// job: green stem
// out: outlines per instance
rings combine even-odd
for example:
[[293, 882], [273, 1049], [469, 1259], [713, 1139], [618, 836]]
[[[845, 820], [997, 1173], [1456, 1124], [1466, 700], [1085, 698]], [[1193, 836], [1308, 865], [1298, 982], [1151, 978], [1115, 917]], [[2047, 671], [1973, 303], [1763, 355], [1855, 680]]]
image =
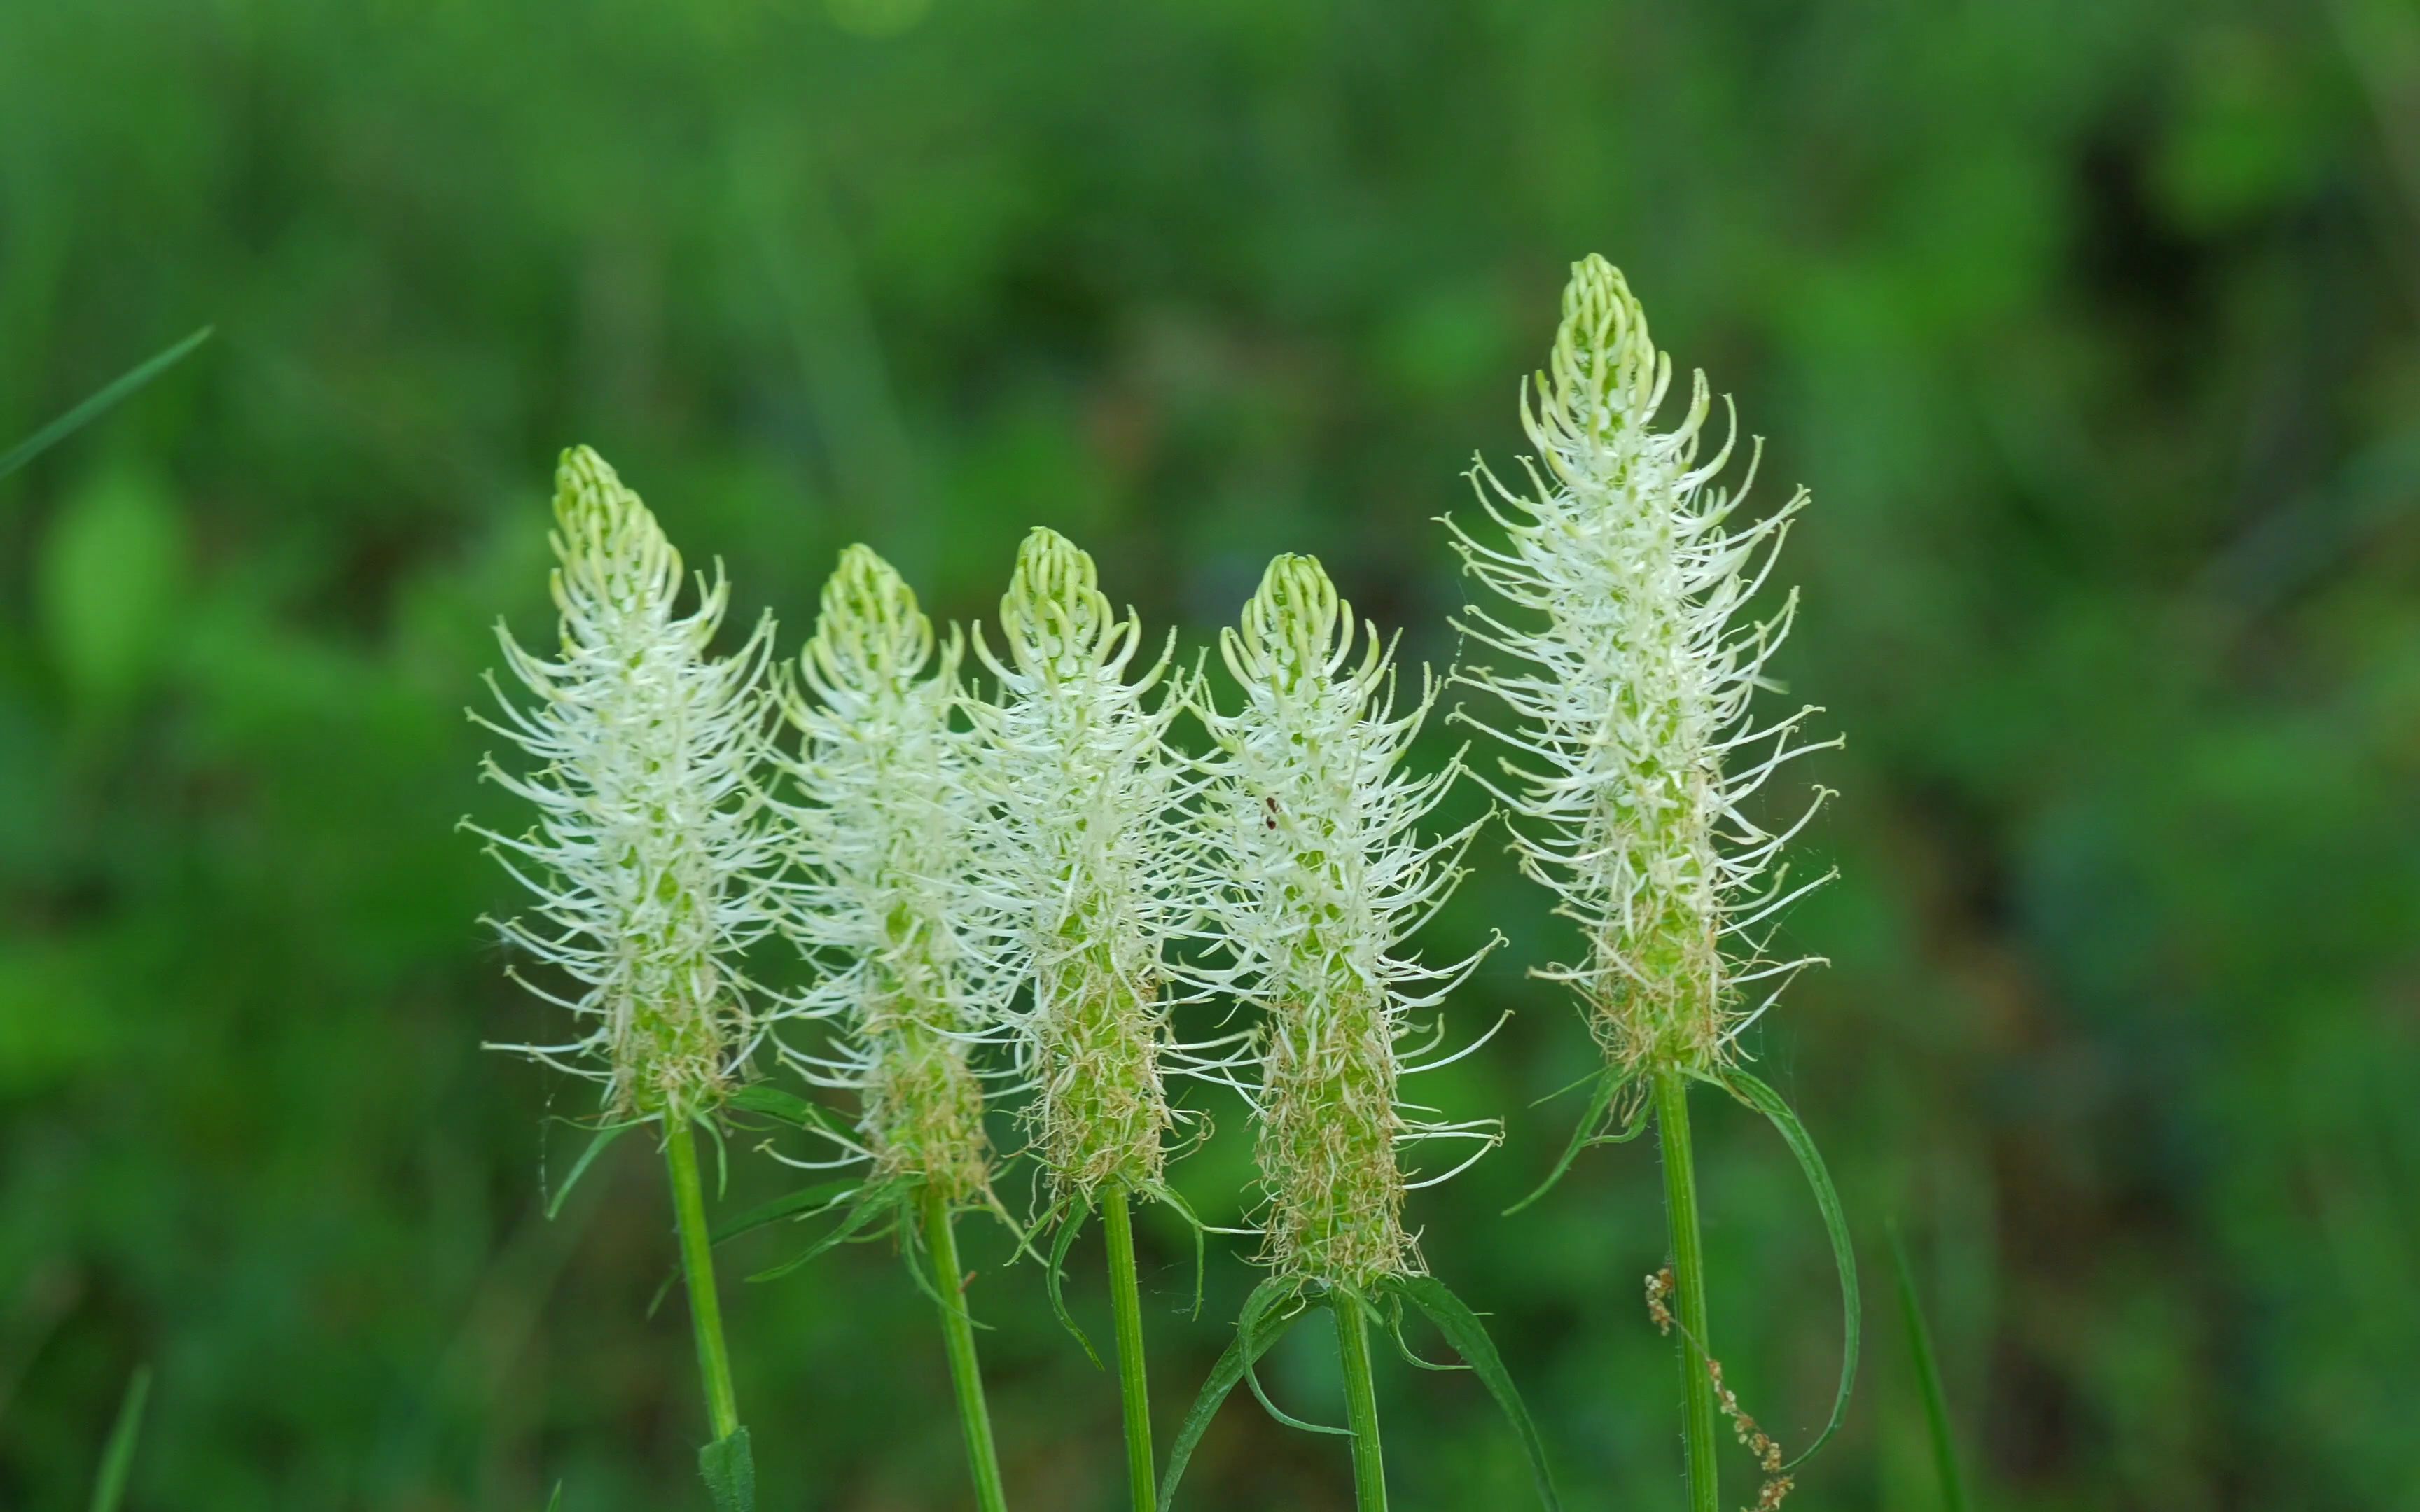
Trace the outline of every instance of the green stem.
[[1005, 1498], [977, 1357], [972, 1321], [966, 1306], [963, 1273], [954, 1237], [953, 1214], [945, 1194], [928, 1183], [921, 1191], [922, 1218], [937, 1286], [943, 1302], [941, 1312], [944, 1335], [976, 1500], [981, 1512], [1005, 1512]]
[[739, 1423], [712, 1262], [710, 1229], [706, 1222], [694, 1136], [687, 1120], [669, 1119], [665, 1150], [681, 1247], [684, 1273], [713, 1436], [718, 1443], [737, 1432]]
[[1691, 1512], [1719, 1512], [1716, 1452], [1719, 1442], [1716, 1401], [1705, 1353], [1710, 1344], [1705, 1273], [1686, 1101], [1687, 1077], [1680, 1069], [1666, 1067], [1654, 1072], [1654, 1093], [1665, 1175], [1667, 1205], [1676, 1286], [1676, 1313], [1682, 1333], [1681, 1365], [1684, 1403], [1684, 1437]]
[[1366, 1321], [1361, 1304], [1352, 1296], [1338, 1294], [1331, 1302], [1347, 1398], [1348, 1422], [1351, 1431], [1357, 1512], [1386, 1512], [1387, 1491]]
[[1123, 1184], [1111, 1183], [1105, 1192], [1104, 1215], [1131, 1495], [1136, 1512], [1154, 1512], [1156, 1503], [1153, 1441], [1147, 1390], [1138, 1275], [1130, 1221], [1128, 1193]]

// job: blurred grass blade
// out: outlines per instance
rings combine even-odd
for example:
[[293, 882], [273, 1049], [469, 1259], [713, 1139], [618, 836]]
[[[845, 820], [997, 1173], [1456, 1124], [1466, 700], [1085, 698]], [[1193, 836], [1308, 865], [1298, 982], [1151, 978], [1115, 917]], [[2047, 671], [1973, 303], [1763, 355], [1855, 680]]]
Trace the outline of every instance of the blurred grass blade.
[[1433, 1275], [1403, 1277], [1391, 1286], [1428, 1317], [1487, 1387], [1520, 1439], [1528, 1456], [1541, 1504], [1551, 1512], [1559, 1512], [1560, 1503], [1553, 1483], [1544, 1442], [1480, 1318], [1458, 1296]]
[[209, 339], [215, 328], [207, 326], [127, 372], [0, 457], [0, 478], [6, 478], [151, 381]]
[[1727, 1072], [1722, 1082], [1737, 1097], [1766, 1115], [1795, 1154], [1808, 1181], [1830, 1239], [1840, 1286], [1844, 1322], [1844, 1344], [1840, 1376], [1832, 1412], [1823, 1429], [1807, 1449], [1789, 1461], [1791, 1469], [1808, 1460], [1841, 1426], [1851, 1396], [1858, 1357], [1861, 1333], [1860, 1300], [1854, 1247], [1839, 1198], [1815, 1145], [1795, 1114], [1776, 1091], [1742, 1069]]
[[606, 1125], [597, 1130], [583, 1152], [575, 1163], [562, 1185], [553, 1195], [546, 1208], [546, 1217], [551, 1221], [556, 1218], [564, 1202], [597, 1158], [622, 1134], [635, 1125], [631, 1121]]
[[116, 1512], [122, 1500], [139, 1434], [148, 1391], [150, 1373], [147, 1366], [139, 1366], [132, 1374], [107, 1444], [91, 1503], [92, 1512]]
[[1886, 1229], [1897, 1279], [1897, 1288], [1913, 1364], [1921, 1391], [1941, 1489], [1941, 1503], [1944, 1512], [1966, 1512], [1968, 1503], [1936, 1357], [1901, 1237], [1895, 1223]]
[[560, 1512], [563, 1488], [562, 1484], [559, 1480], [551, 1496], [545, 1512]]
[[727, 1437], [701, 1448], [699, 1455], [701, 1473], [707, 1485], [715, 1512], [754, 1512], [755, 1488], [749, 1430], [741, 1426]]

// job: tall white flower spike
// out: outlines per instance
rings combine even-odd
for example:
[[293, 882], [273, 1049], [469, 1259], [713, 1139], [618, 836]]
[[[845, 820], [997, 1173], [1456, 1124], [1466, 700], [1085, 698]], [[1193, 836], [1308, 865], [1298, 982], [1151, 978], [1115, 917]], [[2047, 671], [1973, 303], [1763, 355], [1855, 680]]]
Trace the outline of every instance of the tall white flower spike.
[[938, 1190], [951, 1206], [988, 1194], [989, 1157], [982, 1122], [983, 1092], [968, 1049], [985, 1032], [970, 877], [976, 810], [966, 781], [967, 742], [952, 726], [962, 649], [955, 633], [938, 646], [934, 627], [897, 572], [868, 548], [850, 546], [823, 589], [816, 628], [798, 663], [806, 696], [789, 700], [788, 716], [802, 734], [799, 758], [789, 765], [799, 802], [788, 806], [802, 868], [790, 926], [804, 949], [828, 969], [802, 1007], [804, 1014], [839, 1021], [839, 1054], [785, 1053], [812, 1082], [860, 1093], [861, 1152], [872, 1156], [876, 1183], [908, 1182]]
[[[1756, 928], [1828, 876], [1791, 890], [1775, 858], [1828, 796], [1822, 789], [1794, 822], [1772, 831], [1746, 815], [1744, 804], [1786, 762], [1837, 744], [1798, 738], [1811, 705], [1758, 729], [1749, 703], [1795, 612], [1794, 590], [1771, 620], [1743, 621], [1742, 609], [1764, 582], [1806, 491], [1750, 526], [1730, 525], [1756, 473], [1754, 456], [1737, 491], [1712, 485], [1731, 456], [1736, 424], [1717, 453], [1700, 464], [1698, 444], [1710, 404], [1705, 376], [1694, 375], [1689, 406], [1671, 430], [1652, 428], [1671, 379], [1670, 359], [1652, 345], [1645, 314], [1619, 270], [1594, 255], [1574, 268], [1549, 368], [1523, 392], [1523, 422], [1547, 470], [1529, 469], [1528, 492], [1509, 490], [1481, 464], [1473, 473], [1482, 505], [1508, 536], [1499, 549], [1448, 523], [1470, 576], [1512, 607], [1510, 618], [1474, 606], [1458, 624], [1469, 639], [1510, 658], [1503, 669], [1464, 668], [1455, 678], [1501, 701], [1513, 722], [1486, 729], [1516, 754], [1504, 764], [1521, 863], [1584, 933], [1586, 959], [1542, 974], [1575, 986], [1610, 1061], [1629, 1073], [1661, 1065], [1711, 1074], [1786, 979], [1813, 959], [1769, 961]], [[1744, 990], [1761, 981], [1775, 985], [1758, 1007], [1744, 1008]]]
[[551, 660], [524, 650], [498, 625], [505, 664], [537, 702], [526, 708], [495, 688], [502, 721], [473, 716], [519, 746], [535, 764], [521, 775], [486, 760], [485, 776], [538, 809], [537, 827], [518, 837], [471, 826], [535, 899], [534, 918], [499, 925], [506, 941], [566, 974], [580, 990], [571, 997], [531, 989], [570, 1011], [589, 1032], [561, 1043], [502, 1045], [604, 1084], [607, 1109], [618, 1119], [662, 1119], [677, 1126], [715, 1111], [740, 1079], [778, 1010], [739, 968], [738, 955], [775, 927], [782, 859], [761, 793], [775, 707], [768, 675], [774, 625], [768, 614], [736, 654], [718, 658], [707, 652], [728, 608], [728, 584], [719, 567], [686, 615], [675, 609], [683, 580], [681, 559], [643, 502], [596, 453], [582, 446], [564, 453], [557, 474], [552, 594], [560, 614], [560, 649]]
[[1024, 542], [1000, 610], [1002, 653], [995, 655], [978, 627], [975, 652], [999, 683], [998, 700], [968, 703], [983, 748], [974, 777], [987, 809], [980, 884], [999, 926], [1003, 988], [1031, 984], [1030, 1005], [1014, 1019], [1020, 1064], [1035, 1091], [1028, 1111], [1035, 1152], [1050, 1181], [1052, 1200], [1088, 1204], [1105, 1181], [1145, 1192], [1157, 1186], [1167, 1156], [1165, 1137], [1174, 1121], [1162, 1077], [1168, 1039], [1163, 949], [1189, 920], [1178, 856], [1186, 841], [1187, 765], [1166, 741], [1181, 703], [1164, 692], [1169, 658], [1137, 670], [1142, 627], [1131, 611], [1121, 618], [1099, 589], [1093, 559], [1058, 533], [1037, 527]]
[[1394, 714], [1391, 653], [1366, 625], [1357, 651], [1355, 619], [1317, 562], [1306, 556], [1277, 557], [1236, 626], [1221, 631], [1220, 654], [1243, 690], [1240, 711], [1222, 716], [1202, 691], [1199, 713], [1221, 753], [1204, 826], [1216, 879], [1212, 932], [1229, 940], [1232, 958], [1218, 982], [1265, 1015], [1259, 1085], [1247, 1090], [1259, 1119], [1266, 1257], [1280, 1274], [1357, 1291], [1423, 1269], [1401, 1213], [1409, 1185], [1399, 1151], [1430, 1139], [1475, 1141], [1481, 1154], [1499, 1137], [1496, 1123], [1426, 1121], [1400, 1097], [1406, 1062], [1415, 1012], [1439, 1004], [1486, 952], [1442, 968], [1422, 964], [1405, 943], [1443, 904], [1463, 874], [1457, 863], [1483, 819], [1438, 838], [1417, 831], [1462, 772], [1459, 758], [1425, 778], [1403, 770], [1405, 755], [1435, 698], [1432, 687], [1407, 714]]

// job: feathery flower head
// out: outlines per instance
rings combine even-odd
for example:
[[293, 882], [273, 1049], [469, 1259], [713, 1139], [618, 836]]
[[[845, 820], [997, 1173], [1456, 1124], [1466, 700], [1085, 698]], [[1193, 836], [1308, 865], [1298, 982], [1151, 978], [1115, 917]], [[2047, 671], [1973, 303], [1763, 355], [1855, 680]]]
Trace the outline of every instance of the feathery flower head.
[[1259, 1085], [1248, 1090], [1260, 1121], [1257, 1153], [1266, 1202], [1265, 1256], [1280, 1273], [1357, 1290], [1422, 1270], [1414, 1241], [1401, 1221], [1408, 1183], [1398, 1151], [1424, 1138], [1496, 1142], [1493, 1123], [1430, 1123], [1412, 1117], [1398, 1094], [1408, 1067], [1401, 1048], [1417, 1010], [1437, 1004], [1480, 958], [1438, 969], [1403, 952], [1405, 940], [1443, 903], [1461, 875], [1457, 863], [1478, 824], [1435, 840], [1415, 830], [1460, 775], [1459, 759], [1426, 779], [1408, 776], [1400, 766], [1434, 697], [1430, 689], [1407, 715], [1394, 715], [1391, 653], [1366, 625], [1357, 653], [1353, 614], [1313, 558], [1277, 557], [1235, 627], [1221, 632], [1220, 654], [1243, 689], [1240, 712], [1223, 716], [1201, 693], [1199, 713], [1223, 754], [1204, 825], [1216, 886], [1211, 913], [1233, 955], [1215, 981], [1266, 1015]]
[[1130, 683], [1125, 674], [1141, 641], [1139, 618], [1117, 615], [1100, 590], [1093, 559], [1054, 532], [1036, 528], [1023, 544], [1000, 613], [1006, 659], [994, 656], [977, 629], [976, 651], [1000, 683], [998, 701], [969, 703], [984, 749], [975, 779], [989, 808], [981, 886], [998, 921], [1003, 988], [1030, 980], [1032, 1003], [1014, 1023], [1021, 1067], [1035, 1084], [1028, 1117], [1055, 1199], [1087, 1200], [1105, 1180], [1144, 1188], [1159, 1180], [1167, 1157], [1163, 1138], [1174, 1121], [1161, 1077], [1166, 1037], [1162, 949], [1182, 924], [1175, 856], [1187, 834], [1172, 812], [1184, 790], [1182, 763], [1166, 743], [1177, 701], [1147, 702], [1165, 675], [1166, 657]]
[[682, 561], [648, 510], [596, 453], [582, 446], [564, 453], [557, 473], [552, 596], [560, 613], [560, 654], [550, 661], [527, 652], [498, 625], [505, 663], [538, 702], [526, 710], [497, 693], [503, 722], [473, 717], [519, 745], [537, 764], [523, 777], [486, 761], [484, 775], [538, 808], [538, 827], [516, 838], [471, 826], [535, 898], [535, 925], [517, 919], [499, 926], [506, 940], [566, 973], [581, 990], [569, 1000], [541, 993], [593, 1026], [585, 1037], [561, 1044], [507, 1046], [602, 1083], [613, 1115], [685, 1120], [712, 1112], [740, 1077], [772, 1014], [736, 957], [772, 928], [781, 856], [768, 834], [758, 776], [768, 756], [770, 616], [733, 656], [715, 658], [707, 650], [727, 610], [728, 586], [719, 568], [688, 614], [677, 612]]
[[861, 1131], [878, 1180], [908, 1180], [936, 1187], [955, 1203], [988, 1190], [988, 1149], [982, 1123], [983, 1093], [967, 1048], [984, 1026], [970, 978], [965, 885], [973, 825], [961, 738], [951, 728], [961, 650], [955, 636], [941, 644], [908, 587], [887, 563], [864, 546], [849, 547], [823, 589], [815, 629], [799, 661], [808, 698], [791, 698], [786, 712], [802, 735], [800, 757], [788, 765], [800, 802], [783, 810], [793, 820], [803, 872], [789, 926], [803, 949], [830, 969], [803, 1005], [807, 1016], [839, 1019], [842, 1045], [837, 1057], [786, 1053], [813, 1082], [857, 1091], [861, 1101]]
[[1456, 678], [1500, 700], [1513, 723], [1492, 733], [1519, 754], [1505, 765], [1523, 870], [1552, 889], [1586, 936], [1585, 960], [1544, 974], [1573, 983], [1612, 1063], [1626, 1072], [1659, 1064], [1712, 1072], [1761, 1008], [1743, 1009], [1743, 988], [1789, 976], [1809, 961], [1769, 962], [1750, 931], [1813, 885], [1789, 891], [1775, 857], [1824, 798], [1778, 833], [1747, 817], [1741, 805], [1786, 761], [1831, 745], [1796, 739], [1810, 706], [1759, 730], [1749, 702], [1794, 614], [1794, 590], [1771, 620], [1742, 619], [1807, 494], [1803, 490], [1754, 525], [1730, 524], [1755, 476], [1754, 455], [1736, 491], [1709, 485], [1730, 460], [1737, 429], [1701, 464], [1698, 446], [1711, 399], [1703, 373], [1693, 375], [1689, 405], [1671, 429], [1653, 428], [1671, 381], [1670, 359], [1652, 345], [1645, 313], [1619, 270], [1593, 255], [1574, 267], [1549, 365], [1523, 393], [1523, 424], [1546, 466], [1518, 493], [1480, 465], [1473, 473], [1482, 505], [1508, 535], [1502, 549], [1480, 543], [1449, 519], [1467, 572], [1514, 609], [1512, 620], [1472, 607], [1459, 625], [1468, 638], [1510, 658], [1504, 669], [1467, 668]]

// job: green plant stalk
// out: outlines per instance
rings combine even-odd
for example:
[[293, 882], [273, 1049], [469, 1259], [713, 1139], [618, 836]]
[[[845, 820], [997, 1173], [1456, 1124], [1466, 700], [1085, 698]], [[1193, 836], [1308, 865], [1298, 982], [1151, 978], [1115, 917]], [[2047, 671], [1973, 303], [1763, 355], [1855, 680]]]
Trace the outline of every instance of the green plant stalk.
[[1131, 1494], [1136, 1512], [1153, 1512], [1156, 1505], [1155, 1462], [1140, 1315], [1139, 1282], [1130, 1221], [1128, 1191], [1122, 1183], [1111, 1182], [1105, 1192], [1103, 1207]]
[[1677, 1068], [1666, 1067], [1654, 1072], [1654, 1094], [1665, 1176], [1668, 1219], [1674, 1266], [1676, 1314], [1681, 1332], [1681, 1368], [1684, 1409], [1683, 1430], [1691, 1512], [1720, 1512], [1716, 1454], [1719, 1442], [1716, 1403], [1705, 1350], [1710, 1344], [1705, 1273], [1686, 1100], [1688, 1077]]
[[1898, 1291], [1913, 1365], [1921, 1392], [1940, 1487], [1944, 1512], [1965, 1512], [1968, 1504], [1936, 1356], [1916, 1288], [1912, 1268], [1896, 1225], [1887, 1230], [1897, 1275]]
[[1005, 1498], [978, 1362], [972, 1321], [965, 1302], [964, 1278], [954, 1237], [954, 1221], [947, 1196], [928, 1182], [919, 1195], [925, 1238], [931, 1257], [935, 1281], [941, 1299], [942, 1326], [977, 1504], [982, 1512], [1005, 1512]]
[[1347, 1399], [1348, 1424], [1351, 1429], [1357, 1512], [1386, 1512], [1387, 1491], [1366, 1320], [1361, 1304], [1354, 1297], [1339, 1294], [1331, 1303]]
[[681, 1247], [683, 1267], [713, 1438], [717, 1443], [728, 1438], [740, 1427], [712, 1261], [711, 1231], [706, 1220], [693, 1133], [686, 1120], [669, 1119], [665, 1150]]

